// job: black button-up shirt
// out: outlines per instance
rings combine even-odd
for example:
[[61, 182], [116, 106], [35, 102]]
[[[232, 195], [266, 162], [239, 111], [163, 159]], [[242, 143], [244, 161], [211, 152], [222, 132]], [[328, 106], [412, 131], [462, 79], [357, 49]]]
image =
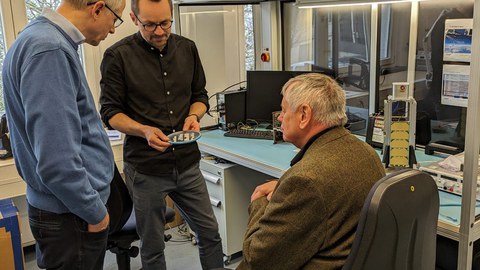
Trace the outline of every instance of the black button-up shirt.
[[[139, 32], [121, 40], [106, 50], [101, 66], [102, 77], [101, 82], [102, 91], [100, 98], [102, 119], [108, 127], [108, 120], [118, 113], [123, 113], [139, 123], [159, 128], [167, 135], [173, 132], [182, 130], [185, 119], [189, 113], [190, 105], [196, 102], [202, 102], [208, 107], [208, 95], [205, 87], [206, 81], [204, 71], [194, 42], [186, 38], [173, 34], [169, 38], [166, 47], [161, 51], [147, 43]], [[164, 152], [157, 151], [149, 146], [145, 138], [127, 135], [124, 145], [124, 160], [132, 165], [141, 173], [153, 175], [171, 174], [175, 166], [180, 172], [191, 166], [201, 158], [197, 143], [181, 145], [170, 147]]]

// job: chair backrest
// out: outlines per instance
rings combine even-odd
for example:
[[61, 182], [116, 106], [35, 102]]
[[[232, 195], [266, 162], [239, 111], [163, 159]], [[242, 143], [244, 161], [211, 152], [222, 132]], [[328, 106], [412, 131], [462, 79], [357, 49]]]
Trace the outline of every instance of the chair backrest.
[[112, 181], [110, 185], [110, 196], [107, 202], [107, 205], [110, 217], [110, 227], [109, 234], [120, 231], [127, 221], [132, 211], [133, 204], [127, 188], [121, 175], [119, 171], [115, 165], [114, 172], [114, 176]]
[[351, 251], [342, 270], [355, 270], [364, 269], [373, 270], [378, 269], [387, 270], [435, 270], [436, 242], [436, 237], [439, 207], [439, 197], [437, 187], [431, 176], [417, 170], [408, 169], [390, 174], [378, 181], [371, 189], [363, 206]]

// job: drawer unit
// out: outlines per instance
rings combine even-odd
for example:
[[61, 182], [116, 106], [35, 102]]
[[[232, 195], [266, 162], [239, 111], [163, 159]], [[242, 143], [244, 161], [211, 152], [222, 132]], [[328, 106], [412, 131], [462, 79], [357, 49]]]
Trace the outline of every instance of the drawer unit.
[[228, 263], [232, 255], [242, 251], [243, 244], [243, 240], [249, 216], [248, 209], [250, 201], [250, 197], [255, 187], [272, 178], [271, 176], [234, 164], [215, 163], [215, 161], [202, 159], [200, 162], [200, 168], [205, 179], [207, 186], [214, 213], [218, 222], [220, 235], [222, 239], [223, 251], [226, 256], [226, 263]]
[[13, 159], [8, 159], [6, 160], [0, 160], [0, 199], [12, 198], [15, 197], [20, 196], [25, 194], [26, 185], [25, 183], [18, 174]]
[[[211, 176], [215, 176], [211, 173], [206, 170], [202, 169], [202, 174], [206, 182], [207, 187], [209, 194], [212, 199], [223, 200], [224, 198], [222, 185], [223, 187], [223, 176], [219, 175], [218, 174], [213, 182]], [[222, 174], [224, 173], [222, 172], [218, 172]]]

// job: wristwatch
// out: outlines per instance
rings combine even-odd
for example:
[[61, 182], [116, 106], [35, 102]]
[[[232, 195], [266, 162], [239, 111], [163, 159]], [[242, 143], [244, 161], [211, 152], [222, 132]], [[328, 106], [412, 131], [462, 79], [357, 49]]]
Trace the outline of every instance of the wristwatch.
[[196, 114], [192, 113], [194, 114], [190, 114], [186, 117], [195, 116], [198, 123], [199, 121], [200, 123], [200, 117]]

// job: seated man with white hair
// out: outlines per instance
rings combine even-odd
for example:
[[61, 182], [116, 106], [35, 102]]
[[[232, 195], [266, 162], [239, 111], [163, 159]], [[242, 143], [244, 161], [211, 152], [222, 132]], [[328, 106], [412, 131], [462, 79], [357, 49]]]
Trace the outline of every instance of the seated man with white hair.
[[360, 213], [367, 195], [374, 183], [385, 175], [385, 170], [376, 152], [368, 145], [357, 138], [343, 127], [346, 122], [346, 100], [344, 91], [334, 80], [324, 74], [310, 73], [291, 78], [283, 87], [282, 111], [278, 119], [282, 123], [283, 139], [292, 143], [301, 150], [291, 162], [291, 168], [277, 181], [271, 181], [256, 188], [252, 195], [249, 210], [250, 216], [243, 248], [243, 260], [237, 269], [273, 269], [277, 270], [284, 269], [341, 269], [351, 249]]

